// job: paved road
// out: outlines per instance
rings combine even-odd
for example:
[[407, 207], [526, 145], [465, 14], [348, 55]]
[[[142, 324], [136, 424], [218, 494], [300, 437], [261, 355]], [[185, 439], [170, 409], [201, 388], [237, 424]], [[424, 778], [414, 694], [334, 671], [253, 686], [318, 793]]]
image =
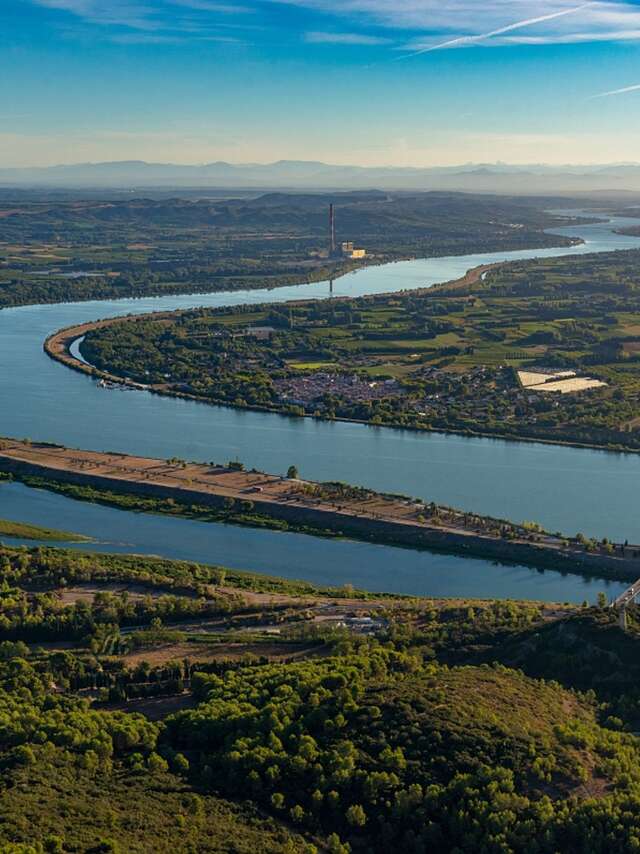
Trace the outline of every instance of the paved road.
[[631, 604], [635, 598], [640, 594], [640, 578], [611, 603], [611, 608], [624, 608]]

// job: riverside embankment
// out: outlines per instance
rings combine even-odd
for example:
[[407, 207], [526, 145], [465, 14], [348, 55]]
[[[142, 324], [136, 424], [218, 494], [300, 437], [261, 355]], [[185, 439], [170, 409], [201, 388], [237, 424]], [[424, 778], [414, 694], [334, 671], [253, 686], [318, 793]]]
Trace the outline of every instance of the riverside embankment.
[[293, 529], [314, 530], [375, 542], [442, 551], [619, 580], [635, 580], [640, 574], [640, 547], [590, 546], [590, 551], [582, 544], [502, 521], [424, 503], [418, 500], [337, 485], [317, 483], [213, 464], [208, 465], [72, 449], [51, 445], [3, 439], [0, 443], [0, 470], [21, 477], [37, 477], [44, 483], [73, 484], [107, 492], [172, 501], [186, 507], [209, 507], [230, 512], [234, 507], [250, 514], [285, 522]]

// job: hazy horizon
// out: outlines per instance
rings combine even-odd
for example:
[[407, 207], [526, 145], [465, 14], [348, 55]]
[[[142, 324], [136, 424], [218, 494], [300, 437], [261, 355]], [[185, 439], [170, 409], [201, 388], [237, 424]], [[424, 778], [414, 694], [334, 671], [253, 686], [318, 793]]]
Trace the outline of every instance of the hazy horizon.
[[411, 163], [402, 165], [392, 162], [381, 163], [373, 166], [351, 161], [333, 162], [303, 158], [295, 158], [279, 157], [273, 160], [251, 161], [227, 159], [187, 160], [169, 160], [123, 157], [117, 159], [75, 160], [35, 163], [24, 166], [17, 166], [13, 164], [0, 164], [0, 170], [52, 169], [85, 166], [94, 166], [136, 164], [148, 166], [207, 167], [221, 164], [241, 168], [252, 168], [267, 167], [282, 164], [316, 164], [328, 167], [362, 169], [423, 170], [481, 168], [511, 168], [516, 169], [537, 168], [557, 171], [564, 169], [601, 169], [640, 166], [640, 159], [633, 160], [551, 162], [539, 161], [482, 161], [474, 160], [446, 163], [436, 162], [425, 164]]
[[279, 160], [319, 160], [334, 164], [418, 168], [504, 161], [516, 164], [585, 165], [635, 160], [639, 127], [640, 74], [636, 57], [640, 43], [640, 7], [629, 0], [503, 0], [440, 2], [426, 0], [154, 0], [5, 0], [0, 13], [3, 41], [0, 95], [0, 164], [1, 168], [128, 160], [198, 164], [213, 162], [267, 163]]
[[279, 191], [302, 192], [371, 191], [458, 192], [527, 195], [569, 195], [598, 192], [615, 194], [640, 192], [640, 164], [632, 162], [613, 164], [568, 165], [485, 163], [470, 163], [451, 166], [416, 167], [390, 165], [375, 167], [361, 165], [324, 163], [320, 161], [281, 160], [270, 163], [232, 163], [221, 161], [199, 164], [170, 163], [125, 160], [61, 164], [50, 167], [0, 168], [0, 187], [13, 188], [103, 189], [124, 190], [204, 190], [270, 192]]

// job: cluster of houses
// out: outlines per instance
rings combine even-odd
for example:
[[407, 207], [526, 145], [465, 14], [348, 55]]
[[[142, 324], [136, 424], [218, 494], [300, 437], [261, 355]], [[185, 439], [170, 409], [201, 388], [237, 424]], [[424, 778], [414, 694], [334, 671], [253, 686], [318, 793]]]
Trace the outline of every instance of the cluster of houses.
[[[421, 373], [421, 378], [436, 386], [436, 390], [427, 393], [419, 399], [411, 401], [412, 410], [432, 419], [445, 417], [454, 407], [459, 417], [473, 419], [480, 422], [492, 415], [503, 420], [510, 421], [515, 419], [519, 407], [526, 407], [537, 402], [537, 398], [515, 384], [512, 371], [501, 367], [494, 368], [478, 366], [462, 374], [446, 372], [436, 368], [427, 368]], [[535, 416], [530, 416], [530, 420], [535, 421]]]
[[505, 389], [496, 373], [483, 366], [478, 366], [467, 372], [461, 374], [449, 372], [433, 367], [426, 367], [419, 377], [430, 385], [436, 385], [437, 389], [427, 393], [421, 398], [413, 402], [413, 407], [421, 414], [431, 414], [442, 412], [451, 406], [470, 405], [479, 413], [502, 395]]
[[355, 374], [345, 374], [319, 371], [315, 371], [272, 381], [281, 403], [304, 406], [318, 402], [328, 395], [341, 398], [353, 403], [362, 402], [369, 402], [402, 395], [405, 389], [395, 380], [367, 380]]
[[281, 403], [305, 407], [318, 406], [328, 395], [351, 403], [363, 403], [395, 398], [398, 411], [412, 411], [429, 419], [444, 418], [454, 408], [462, 418], [472, 418], [482, 421], [490, 415], [513, 421], [520, 406], [526, 408], [537, 401], [535, 396], [517, 384], [511, 371], [500, 367], [494, 368], [477, 366], [464, 373], [449, 372], [435, 367], [425, 367], [419, 375], [425, 384], [425, 393], [415, 397], [395, 379], [369, 380], [359, 375], [321, 371], [316, 371], [274, 379], [273, 384]]

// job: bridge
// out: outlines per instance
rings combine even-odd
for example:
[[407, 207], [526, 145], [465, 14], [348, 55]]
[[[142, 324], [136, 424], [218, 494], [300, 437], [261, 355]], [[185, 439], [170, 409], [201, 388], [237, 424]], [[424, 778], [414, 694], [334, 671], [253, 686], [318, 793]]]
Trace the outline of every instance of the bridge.
[[637, 596], [640, 595], [640, 579], [638, 579], [620, 595], [610, 603], [610, 607], [619, 611], [619, 621], [620, 627], [624, 630], [627, 626], [627, 607], [632, 604]]
[[640, 579], [635, 582], [614, 600], [611, 602], [610, 607], [615, 608], [624, 608], [633, 603], [634, 599], [640, 594]]

